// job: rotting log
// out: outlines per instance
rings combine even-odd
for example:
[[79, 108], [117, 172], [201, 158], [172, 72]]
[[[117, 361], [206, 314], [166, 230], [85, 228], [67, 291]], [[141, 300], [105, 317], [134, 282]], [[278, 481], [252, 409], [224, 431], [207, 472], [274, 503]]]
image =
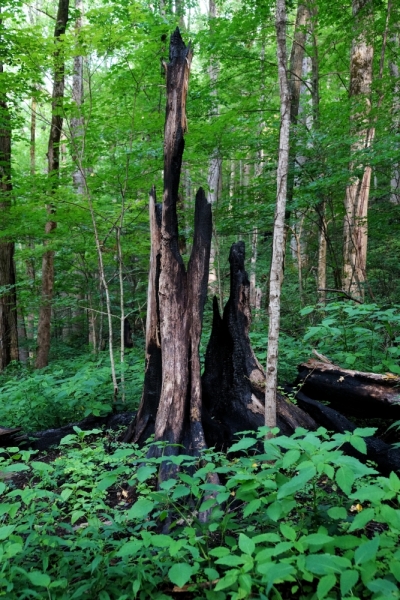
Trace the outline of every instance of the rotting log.
[[353, 416], [368, 418], [374, 417], [379, 418], [391, 418], [395, 419], [400, 417], [400, 378], [390, 374], [385, 375], [342, 369], [339, 366], [311, 359], [307, 362], [298, 366], [299, 373], [294, 385], [300, 386], [303, 393], [313, 399], [329, 402], [333, 407]]
[[116, 430], [120, 427], [126, 427], [132, 420], [135, 415], [133, 412], [126, 412], [122, 413], [111, 413], [105, 416], [95, 416], [91, 415], [78, 422], [68, 424], [59, 428], [54, 428], [25, 435], [24, 447], [28, 447], [37, 450], [41, 451], [58, 446], [64, 436], [77, 433], [73, 427], [77, 427], [83, 431], [88, 431], [95, 428], [103, 428], [106, 430]]
[[[250, 343], [249, 332], [251, 317], [249, 298], [250, 294], [250, 284], [244, 267], [245, 253], [245, 244], [241, 241], [232, 245], [229, 258], [230, 264], [230, 296], [221, 319], [216, 298], [214, 298], [212, 330], [205, 357], [204, 373], [202, 378], [203, 400], [203, 421], [207, 445], [227, 448], [233, 441], [236, 433], [246, 430], [254, 430], [264, 424], [265, 373], [254, 353]], [[277, 425], [282, 433], [290, 435], [298, 427], [314, 430], [318, 426], [314, 419], [278, 393], [277, 400]]]
[[3, 448], [19, 446], [20, 444], [25, 442], [27, 438], [23, 432], [21, 427], [11, 428], [0, 426], [0, 448]]

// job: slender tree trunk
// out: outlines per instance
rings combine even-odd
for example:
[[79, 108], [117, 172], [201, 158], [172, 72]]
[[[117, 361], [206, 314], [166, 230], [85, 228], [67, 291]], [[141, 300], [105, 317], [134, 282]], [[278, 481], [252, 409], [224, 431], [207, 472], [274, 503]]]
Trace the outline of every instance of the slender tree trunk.
[[[1, 290], [0, 297], [0, 370], [4, 369], [11, 361], [18, 360], [17, 308], [16, 301], [14, 251], [14, 243], [4, 238], [0, 238], [0, 286]], [[11, 179], [11, 128], [10, 115], [5, 95], [0, 95], [0, 191], [1, 195], [0, 208], [2, 215], [2, 223], [7, 222], [11, 201], [12, 184]], [[3, 65], [0, 61], [0, 76], [3, 72]]]
[[272, 256], [269, 291], [269, 321], [268, 342], [265, 389], [265, 424], [270, 427], [276, 427], [276, 401], [278, 354], [278, 343], [280, 324], [280, 300], [283, 275], [285, 244], [285, 211], [287, 191], [287, 185], [289, 162], [289, 136], [291, 109], [290, 104], [290, 92], [287, 72], [286, 29], [287, 22], [285, 0], [277, 0], [276, 9], [276, 26], [278, 67], [280, 94], [280, 116], [281, 122], [280, 126], [279, 149], [277, 176], [277, 196], [274, 226]]
[[[310, 16], [308, 8], [305, 4], [300, 3], [297, 10], [294, 35], [290, 58], [290, 64], [288, 76], [289, 80], [288, 84], [290, 92], [290, 121], [293, 128], [296, 128], [298, 120], [302, 84], [303, 62], [307, 37], [307, 26]], [[287, 189], [287, 197], [288, 209], [286, 212], [286, 218], [289, 219], [291, 212], [291, 204], [293, 199], [293, 195], [295, 180], [295, 167], [296, 145], [292, 144], [289, 157], [289, 167]]]
[[[391, 33], [390, 38], [394, 56], [397, 56], [397, 60], [392, 58], [389, 62], [389, 71], [394, 83], [392, 88], [393, 92], [392, 109], [392, 131], [398, 133], [400, 129], [400, 71], [399, 67], [400, 61], [399, 57], [400, 41], [399, 7], [392, 7], [391, 22]], [[392, 167], [390, 200], [393, 204], [400, 205], [400, 161], [397, 160]]]
[[[63, 120], [61, 109], [64, 95], [64, 59], [62, 47], [62, 37], [65, 33], [68, 19], [69, 0], [59, 0], [54, 37], [55, 48], [54, 55], [54, 78], [52, 98], [52, 113], [50, 133], [48, 147], [48, 173], [51, 187], [56, 187], [59, 174], [60, 158], [60, 144]], [[41, 304], [38, 323], [36, 368], [42, 368], [48, 365], [51, 336], [51, 308], [54, 286], [54, 250], [46, 250], [43, 255], [42, 264], [42, 283]], [[45, 228], [45, 233], [48, 237], [58, 227], [54, 219], [50, 218], [47, 222]], [[54, 205], [50, 204], [47, 208], [50, 217], [55, 213]]]
[[[352, 146], [352, 152], [356, 153], [369, 147], [374, 139], [375, 128], [365, 128], [365, 124], [371, 105], [370, 98], [373, 69], [373, 47], [368, 32], [373, 16], [373, 9], [372, 0], [353, 0], [353, 15], [355, 22], [356, 32], [353, 42], [350, 70], [350, 97], [353, 105], [352, 112], [353, 131], [358, 139]], [[362, 175], [353, 177], [346, 190], [345, 204], [344, 235], [343, 289], [355, 297], [364, 298], [364, 285], [366, 281], [367, 237], [367, 221], [369, 194], [371, 177], [371, 166], [366, 166]], [[354, 171], [358, 163], [353, 160], [350, 164], [350, 171]]]
[[[213, 205], [217, 202], [221, 180], [222, 162], [218, 148], [214, 148], [209, 164], [207, 181], [209, 190], [207, 196], [208, 202]], [[218, 114], [217, 82], [219, 70], [217, 62], [215, 58], [211, 57], [208, 70], [210, 87], [210, 94], [212, 103], [211, 112], [211, 118], [215, 119]], [[209, 284], [211, 292], [215, 293], [220, 290], [221, 283], [218, 279], [218, 272], [217, 265], [218, 259], [215, 241], [213, 240], [211, 248], [210, 265]], [[213, 34], [213, 20], [217, 15], [217, 10], [215, 0], [209, 0], [209, 15], [211, 35]], [[221, 293], [219, 293], [220, 301], [222, 303]]]

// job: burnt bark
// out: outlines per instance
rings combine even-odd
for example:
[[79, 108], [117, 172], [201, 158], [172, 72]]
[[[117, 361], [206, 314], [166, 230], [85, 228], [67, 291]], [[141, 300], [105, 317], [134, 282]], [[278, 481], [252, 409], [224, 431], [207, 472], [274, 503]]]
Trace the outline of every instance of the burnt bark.
[[384, 375], [343, 369], [333, 364], [320, 362], [312, 359], [299, 365], [299, 373], [295, 384], [301, 384], [301, 391], [312, 399], [330, 402], [333, 407], [356, 417], [400, 418], [400, 378], [390, 375]]
[[[64, 95], [65, 77], [64, 57], [62, 47], [62, 37], [65, 33], [68, 19], [69, 0], [59, 0], [54, 36], [55, 41], [54, 60], [54, 76], [52, 98], [52, 113], [47, 157], [48, 161], [48, 173], [50, 180], [50, 184], [53, 189], [57, 187], [60, 163], [60, 144], [63, 120], [62, 111], [62, 104]], [[42, 368], [48, 365], [51, 337], [51, 305], [53, 297], [54, 281], [54, 250], [48, 249], [43, 253], [42, 264], [42, 287], [37, 336], [37, 349], [36, 368]], [[54, 219], [55, 207], [51, 202], [47, 207], [49, 218], [45, 226], [45, 233], [48, 237], [56, 229], [57, 224]], [[45, 246], [50, 240], [46, 237]]]
[[[202, 378], [203, 396], [203, 420], [207, 444], [221, 448], [228, 447], [233, 441], [236, 433], [249, 429], [254, 430], [264, 424], [265, 372], [256, 357], [251, 346], [249, 335], [251, 316], [249, 300], [250, 292], [250, 284], [244, 267], [245, 249], [243, 241], [232, 245], [230, 253], [230, 296], [221, 319], [216, 298], [213, 304], [213, 321], [212, 330], [205, 357], [204, 373]], [[291, 434], [298, 427], [304, 427], [308, 429], [316, 429], [317, 425], [314, 420], [296, 406], [284, 398], [281, 394], [277, 394], [277, 424], [282, 434]]]
[[161, 227], [162, 205], [156, 202], [156, 193], [153, 186], [149, 196], [150, 235], [151, 245], [149, 277], [147, 299], [146, 338], [145, 344], [146, 352], [146, 361], [143, 392], [136, 419], [129, 427], [123, 440], [143, 444], [154, 432], [154, 426], [161, 392], [162, 374], [161, 347], [159, 321], [159, 283], [161, 263]]

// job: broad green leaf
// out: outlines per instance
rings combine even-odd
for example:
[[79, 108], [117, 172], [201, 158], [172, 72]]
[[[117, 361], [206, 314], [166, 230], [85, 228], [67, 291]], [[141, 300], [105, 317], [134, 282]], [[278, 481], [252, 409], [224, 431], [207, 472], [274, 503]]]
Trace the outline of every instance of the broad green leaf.
[[341, 489], [346, 495], [350, 495], [355, 478], [355, 475], [351, 469], [345, 466], [341, 466], [336, 473], [336, 481]]
[[145, 498], [139, 498], [128, 511], [127, 514], [128, 519], [139, 519], [147, 516], [152, 510], [154, 506], [153, 502]]
[[356, 584], [359, 578], [359, 573], [355, 570], [347, 570], [341, 573], [340, 580], [340, 588], [342, 596], [345, 596]]
[[257, 498], [248, 503], [245, 507], [243, 512], [243, 516], [246, 517], [258, 511], [261, 505], [261, 499]]
[[78, 511], [73, 511], [71, 517], [71, 524], [74, 524], [78, 520], [85, 515], [85, 512], [81, 510], [76, 510]]
[[278, 581], [284, 581], [291, 577], [295, 570], [293, 566], [285, 563], [279, 563], [269, 562], [267, 563], [263, 563], [258, 565], [257, 569], [263, 576], [264, 574], [263, 580], [269, 582], [267, 583], [273, 584]]
[[255, 548], [255, 544], [253, 540], [241, 532], [239, 535], [239, 539], [238, 544], [241, 551], [246, 554], [251, 555], [254, 553]]
[[362, 564], [368, 561], [375, 559], [379, 547], [380, 541], [379, 536], [375, 536], [373, 539], [361, 545], [355, 550], [354, 559], [356, 565]]
[[0, 540], [4, 540], [15, 530], [15, 526], [13, 525], [5, 525], [0, 527]]
[[38, 571], [34, 571], [30, 572], [26, 572], [27, 576], [33, 585], [37, 586], [42, 587], [48, 588], [51, 582], [51, 581], [50, 577], [46, 574]]
[[210, 509], [216, 504], [216, 500], [214, 498], [210, 498], [202, 502], [202, 503], [199, 509], [199, 513], [204, 512], [205, 512]]
[[312, 573], [319, 575], [324, 575], [329, 574], [340, 573], [350, 567], [351, 565], [350, 561], [346, 558], [328, 554], [314, 554], [306, 557], [306, 569]]
[[205, 568], [204, 571], [205, 574], [208, 578], [210, 582], [219, 578], [219, 574], [218, 571], [213, 568]]
[[360, 529], [364, 528], [367, 523], [373, 519], [375, 515], [375, 511], [371, 508], [367, 508], [358, 513], [355, 517], [348, 530], [350, 532]]
[[242, 557], [236, 556], [238, 555], [229, 554], [229, 555], [219, 558], [216, 562], [216, 564], [221, 565], [229, 566], [232, 567], [236, 567], [242, 565], [247, 561]]
[[3, 468], [3, 471], [8, 473], [11, 472], [20, 472], [29, 470], [30, 468], [29, 466], [23, 463], [14, 463], [10, 465]]
[[339, 520], [339, 519], [343, 520], [347, 518], [347, 512], [345, 508], [341, 507], [331, 507], [327, 512], [327, 513], [331, 518], [335, 520]]
[[193, 567], [186, 563], [176, 563], [170, 568], [168, 572], [168, 576], [171, 582], [175, 585], [181, 588], [189, 581], [194, 571]]
[[136, 474], [138, 481], [142, 483], [143, 482], [152, 477], [156, 471], [157, 470], [155, 466], [149, 466], [141, 466], [138, 470]]
[[266, 513], [269, 518], [274, 521], [278, 521], [282, 514], [282, 507], [280, 502], [278, 501], [277, 501], [270, 504], [266, 510]]
[[6, 489], [6, 485], [2, 482], [0, 480], [0, 497], [3, 494]]
[[322, 533], [316, 533], [314, 534], [310, 534], [301, 539], [302, 542], [305, 542], [310, 545], [323, 545], [332, 541], [334, 539], [330, 536]]
[[398, 581], [400, 582], [400, 561], [398, 560], [392, 560], [390, 563], [390, 570], [391, 572], [397, 580]]
[[54, 467], [46, 463], [38, 461], [32, 461], [30, 464], [31, 467], [36, 470], [40, 472], [50, 472], [54, 471]]
[[284, 523], [280, 523], [280, 530], [283, 536], [287, 539], [291, 541], [295, 541], [297, 536], [297, 534], [295, 530], [290, 526]]
[[317, 594], [318, 600], [321, 600], [326, 597], [329, 592], [336, 584], [336, 579], [335, 575], [331, 574], [322, 577], [318, 584], [317, 589]]
[[293, 449], [286, 452], [286, 453], [283, 458], [282, 463], [282, 467], [283, 469], [287, 469], [292, 466], [292, 465], [297, 463], [300, 457], [300, 453], [298, 449]]
[[238, 578], [239, 571], [235, 570], [229, 571], [228, 572], [222, 579], [220, 579], [215, 588], [216, 593], [217, 592], [232, 586], [233, 585], [237, 582]]
[[118, 477], [117, 475], [109, 475], [100, 480], [96, 487], [97, 490], [102, 491], [103, 491], [114, 485]]
[[375, 593], [380, 593], [384, 596], [389, 597], [395, 597], [397, 596], [392, 596], [398, 592], [398, 586], [391, 581], [387, 579], [383, 578], [377, 578], [367, 584], [367, 588], [371, 591]]
[[171, 537], [167, 535], [163, 534], [156, 534], [151, 537], [151, 544], [157, 547], [169, 547], [173, 541]]
[[143, 547], [143, 543], [140, 539], [136, 539], [127, 542], [121, 546], [121, 547], [116, 554], [116, 556], [121, 557], [132, 556], [137, 554], [138, 550], [139, 550]]
[[257, 443], [257, 440], [253, 438], [242, 438], [240, 441], [232, 445], [228, 452], [237, 452], [243, 450], [245, 450], [253, 446]]
[[294, 477], [289, 481], [285, 483], [279, 488], [277, 496], [278, 499], [281, 499], [296, 493], [302, 489], [308, 481], [309, 481], [316, 475], [316, 470], [314, 466], [303, 468], [300, 473]]
[[229, 554], [230, 554], [230, 550], [226, 547], [216, 547], [209, 551], [209, 554], [218, 558], [225, 556]]
[[367, 447], [365, 442], [363, 438], [355, 436], [350, 437], [350, 444], [359, 452], [363, 454], [367, 454]]
[[72, 495], [73, 491], [71, 488], [67, 488], [63, 489], [60, 495], [63, 500], [63, 501], [67, 501], [70, 496]]

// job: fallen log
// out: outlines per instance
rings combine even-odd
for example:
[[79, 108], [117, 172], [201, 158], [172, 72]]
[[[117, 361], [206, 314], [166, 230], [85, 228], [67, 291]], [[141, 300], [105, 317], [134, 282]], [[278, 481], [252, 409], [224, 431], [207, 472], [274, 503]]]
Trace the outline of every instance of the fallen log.
[[393, 419], [400, 418], [400, 378], [390, 374], [384, 375], [343, 369], [333, 364], [310, 359], [308, 362], [300, 364], [298, 368], [299, 373], [293, 387], [300, 386], [302, 392], [310, 398], [330, 403], [333, 407], [356, 417], [371, 418], [389, 418]]
[[[388, 474], [392, 471], [400, 472], [400, 450], [390, 445], [375, 437], [371, 436], [364, 438], [367, 448], [367, 455], [358, 452], [350, 443], [343, 446], [343, 451], [347, 454], [351, 455], [363, 462], [370, 460], [376, 463], [380, 472], [384, 474]], [[357, 426], [344, 416], [337, 411], [315, 400], [308, 397], [302, 392], [297, 392], [295, 396], [298, 406], [308, 413], [311, 416], [322, 426], [328, 430], [340, 433], [353, 432]], [[293, 389], [286, 388], [287, 393], [293, 393]]]
[[22, 442], [26, 440], [26, 435], [22, 431], [22, 427], [11, 428], [7, 428], [0, 425], [0, 447], [5, 448], [14, 446], [18, 446]]
[[25, 442], [24, 447], [42, 451], [58, 445], [63, 437], [75, 433], [74, 427], [77, 427], [83, 431], [88, 431], [97, 428], [103, 428], [106, 430], [116, 430], [120, 427], [127, 427], [135, 415], [135, 412], [124, 412], [122, 413], [111, 413], [105, 416], [96, 416], [90, 415], [81, 421], [68, 424], [59, 428], [50, 429], [29, 434]]

